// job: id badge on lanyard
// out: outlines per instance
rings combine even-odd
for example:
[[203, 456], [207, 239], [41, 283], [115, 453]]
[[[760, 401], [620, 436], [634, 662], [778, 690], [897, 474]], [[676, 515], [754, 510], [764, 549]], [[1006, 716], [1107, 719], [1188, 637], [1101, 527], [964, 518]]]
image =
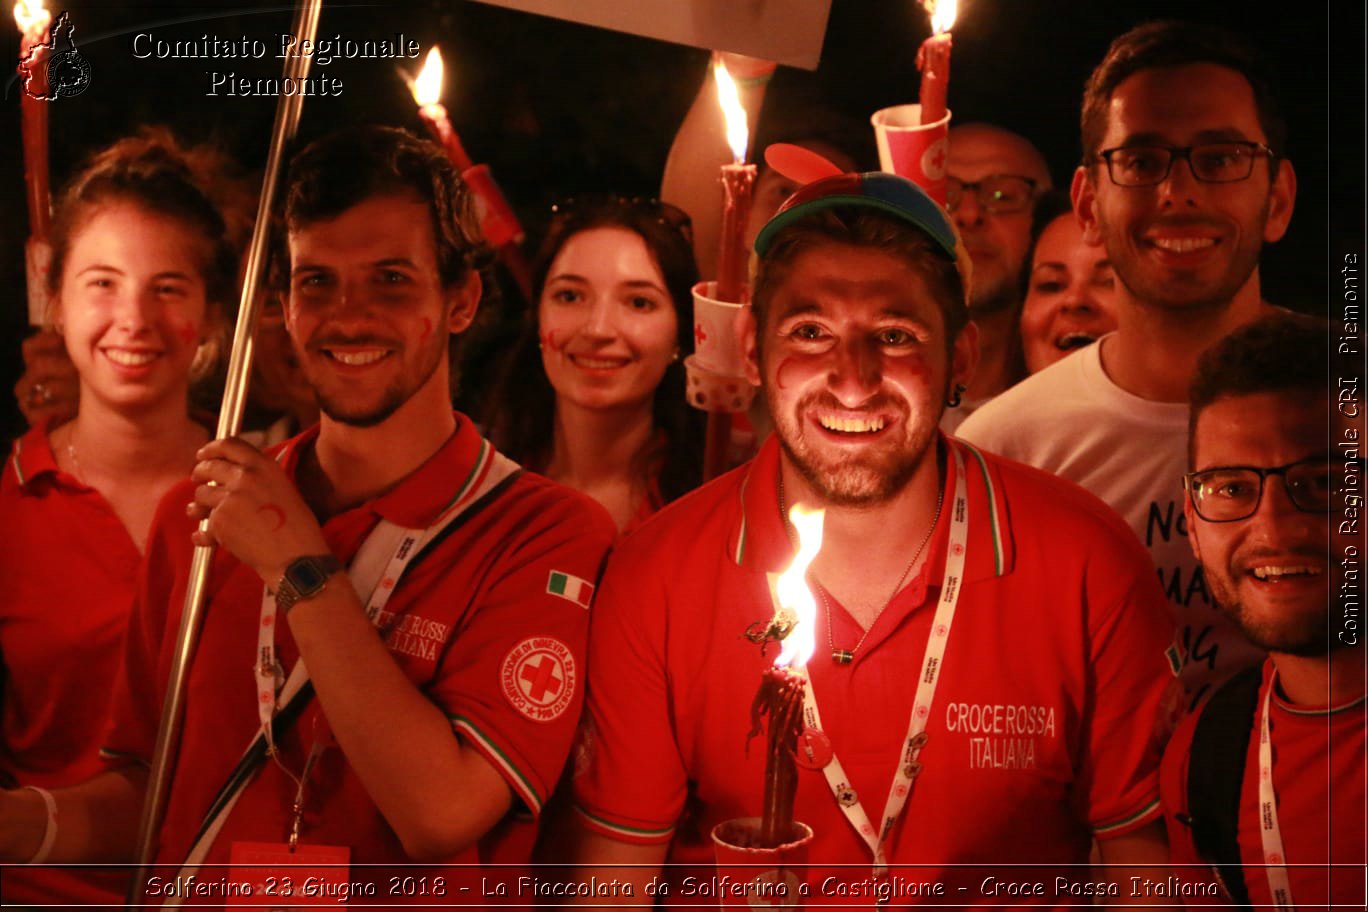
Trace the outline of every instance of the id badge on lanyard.
[[[950, 445], [955, 460], [956, 482], [946, 564], [938, 602], [922, 663], [907, 732], [900, 751], [895, 774], [878, 827], [871, 821], [833, 749], [830, 761], [822, 767], [833, 796], [848, 821], [870, 850], [875, 878], [883, 878], [888, 871], [887, 841], [909, 798], [922, 767], [917, 757], [929, 739], [926, 730], [937, 685], [943, 673], [945, 654], [962, 583], [967, 546], [968, 506], [965, 464], [959, 448]], [[804, 693], [804, 721], [808, 731], [821, 731], [821, 718], [812, 682], [808, 680]]]
[[[267, 587], [263, 587], [258, 637], [257, 661], [254, 672], [259, 721], [269, 756], [297, 786], [286, 843], [235, 843], [232, 850], [235, 858], [244, 852], [262, 858], [283, 852], [303, 864], [345, 864], [350, 851], [345, 847], [321, 846], [301, 846], [300, 841], [307, 788], [314, 768], [331, 741], [330, 736], [316, 732], [303, 769], [298, 776], [285, 766], [275, 743], [272, 723], [276, 712], [307, 678], [307, 670], [301, 656], [286, 682], [276, 654], [275, 636], [278, 617], [274, 596]], [[375, 625], [409, 563], [420, 550], [417, 546], [426, 530], [401, 529], [382, 522], [372, 534], [398, 531], [393, 550], [367, 600], [366, 616]], [[327, 725], [320, 712], [317, 720]], [[347, 870], [343, 868], [340, 873], [344, 881]], [[252, 863], [244, 856], [241, 863]]]

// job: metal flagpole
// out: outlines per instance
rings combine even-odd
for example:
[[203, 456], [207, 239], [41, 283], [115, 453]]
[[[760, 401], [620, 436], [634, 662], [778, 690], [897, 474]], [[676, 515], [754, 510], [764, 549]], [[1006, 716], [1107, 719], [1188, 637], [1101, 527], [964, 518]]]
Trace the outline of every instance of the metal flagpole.
[[[240, 429], [253, 355], [253, 339], [258, 313], [258, 293], [266, 269], [270, 223], [287, 147], [296, 132], [303, 104], [303, 85], [310, 69], [311, 55], [302, 53], [285, 59], [283, 78], [293, 80], [297, 91], [279, 97], [254, 228], [247, 257], [239, 310], [216, 434], [219, 439], [235, 436]], [[211, 545], [195, 549], [141, 817], [138, 846], [138, 871], [129, 891], [129, 907], [137, 904], [156, 850], [182, 718], [185, 686], [200, 630], [208, 576], [215, 548]], [[314, 41], [323, 0], [302, 0], [297, 6], [291, 32], [299, 46]]]

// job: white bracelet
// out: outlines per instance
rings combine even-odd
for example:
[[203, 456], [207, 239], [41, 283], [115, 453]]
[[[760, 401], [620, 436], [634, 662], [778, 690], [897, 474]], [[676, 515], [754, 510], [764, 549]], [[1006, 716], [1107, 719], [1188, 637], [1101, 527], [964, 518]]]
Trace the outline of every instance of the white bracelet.
[[47, 859], [55, 843], [57, 835], [57, 806], [53, 795], [47, 789], [29, 785], [22, 788], [36, 792], [43, 800], [46, 810], [46, 817], [43, 838], [35, 855], [29, 860], [28, 864], [41, 864]]

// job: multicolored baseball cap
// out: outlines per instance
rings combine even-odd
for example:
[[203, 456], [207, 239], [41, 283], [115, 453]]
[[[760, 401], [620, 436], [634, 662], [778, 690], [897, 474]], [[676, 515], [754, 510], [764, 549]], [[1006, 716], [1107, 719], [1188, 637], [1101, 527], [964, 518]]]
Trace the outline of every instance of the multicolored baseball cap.
[[968, 297], [972, 273], [972, 264], [954, 223], [945, 211], [919, 186], [904, 177], [884, 172], [842, 173], [822, 178], [802, 187], [789, 197], [756, 237], [755, 252], [763, 258], [777, 235], [786, 227], [803, 216], [822, 209], [837, 207], [861, 207], [881, 211], [921, 229], [948, 259], [955, 263]]

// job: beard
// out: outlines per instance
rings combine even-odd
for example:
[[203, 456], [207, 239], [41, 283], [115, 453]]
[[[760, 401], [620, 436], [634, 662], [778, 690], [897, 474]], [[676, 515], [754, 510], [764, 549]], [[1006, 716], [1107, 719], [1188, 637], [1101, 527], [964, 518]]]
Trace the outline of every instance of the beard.
[[1293, 606], [1274, 605], [1258, 610], [1240, 599], [1238, 589], [1230, 572], [1226, 571], [1219, 574], [1206, 573], [1206, 582], [1211, 598], [1221, 612], [1237, 625], [1249, 641], [1263, 650], [1308, 658], [1322, 658], [1340, 645], [1330, 633], [1329, 590], [1325, 591], [1319, 610], [1295, 610]]
[[[331, 386], [325, 371], [318, 371], [310, 358], [300, 356], [310, 386], [316, 391], [320, 412], [337, 423], [360, 428], [374, 427], [387, 420], [433, 377], [445, 354], [445, 337], [433, 332], [431, 340], [417, 351], [412, 365], [401, 365], [400, 372], [378, 395], [363, 397], [344, 386]], [[392, 344], [392, 340], [366, 338], [336, 339], [311, 344], [316, 350], [328, 341], [358, 343]], [[402, 357], [402, 349], [395, 347], [388, 358]]]
[[[858, 452], [823, 453], [819, 442], [810, 440], [805, 433], [807, 425], [801, 417], [815, 407], [828, 406], [839, 410], [839, 405], [829, 393], [819, 391], [805, 396], [788, 412], [774, 415], [775, 435], [793, 465], [813, 489], [831, 504], [838, 506], [871, 506], [885, 502], [901, 492], [933, 449], [940, 415], [938, 410], [933, 420], [914, 424], [912, 411], [904, 400], [885, 395], [875, 397], [865, 406], [871, 411], [894, 412], [898, 417], [896, 427], [902, 432], [898, 439], [884, 439]], [[928, 409], [916, 417], [925, 416]]]
[[[1243, 232], [1237, 245], [1233, 248], [1218, 275], [1210, 277], [1159, 269], [1134, 248], [1133, 242], [1123, 236], [1124, 230], [1114, 231], [1105, 223], [1101, 224], [1104, 246], [1117, 277], [1134, 298], [1144, 304], [1164, 310], [1186, 312], [1219, 312], [1226, 308], [1258, 267], [1263, 246], [1262, 229], [1268, 215], [1269, 201], [1265, 200], [1257, 225], [1257, 232]], [[1200, 223], [1201, 219], [1194, 219], [1191, 223]]]

